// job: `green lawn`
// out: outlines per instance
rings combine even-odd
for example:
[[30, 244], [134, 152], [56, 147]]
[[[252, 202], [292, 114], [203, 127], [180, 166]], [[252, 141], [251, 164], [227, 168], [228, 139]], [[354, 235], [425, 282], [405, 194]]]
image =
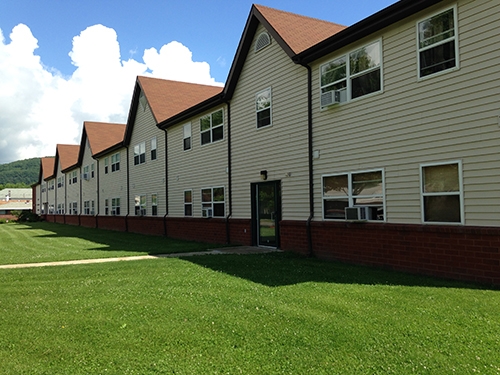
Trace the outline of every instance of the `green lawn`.
[[202, 251], [215, 246], [210, 244], [176, 240], [158, 236], [149, 236], [68, 225], [42, 222], [25, 224], [12, 223], [0, 225], [0, 264], [33, 263], [67, 260], [101, 258], [153, 254], [160, 254], [196, 251]]
[[[500, 374], [500, 292], [470, 285], [304, 258], [284, 253], [259, 255], [213, 255], [181, 258], [163, 258], [130, 262], [0, 270], [0, 374], [329, 374]], [[61, 236], [59, 240], [64, 243], [69, 237]], [[99, 242], [85, 247], [99, 247]]]

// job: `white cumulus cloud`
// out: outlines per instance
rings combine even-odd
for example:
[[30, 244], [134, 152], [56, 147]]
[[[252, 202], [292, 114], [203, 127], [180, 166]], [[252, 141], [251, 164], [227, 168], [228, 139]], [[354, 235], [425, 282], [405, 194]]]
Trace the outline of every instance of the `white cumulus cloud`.
[[61, 143], [75, 144], [80, 142], [83, 121], [126, 122], [136, 76], [143, 75], [189, 82], [216, 85], [221, 85], [210, 76], [210, 67], [208, 63], [193, 61], [191, 51], [179, 42], [173, 41], [161, 47], [159, 53], [155, 48], [145, 49], [142, 62], [133, 59], [121, 60], [117, 33], [112, 29], [101, 25], [90, 26], [73, 39], [73, 46], [69, 54], [75, 69], [71, 77], [64, 77], [53, 68], [46, 67], [35, 53], [39, 43], [27, 25], [20, 24], [13, 28], [8, 42], [0, 28], [0, 163], [33, 157], [54, 155], [56, 144]]

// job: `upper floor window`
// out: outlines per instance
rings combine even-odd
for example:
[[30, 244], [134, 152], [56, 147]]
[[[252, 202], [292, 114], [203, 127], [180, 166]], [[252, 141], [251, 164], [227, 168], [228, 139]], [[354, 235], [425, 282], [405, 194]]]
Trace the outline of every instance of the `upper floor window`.
[[381, 41], [377, 41], [339, 57], [321, 66], [320, 70], [321, 80], [320, 84], [321, 88], [321, 109], [336, 103], [345, 102], [372, 93], [377, 92], [382, 90], [381, 74], [382, 60]]
[[109, 159], [107, 156], [104, 160], [104, 173], [107, 174], [109, 170]]
[[90, 169], [88, 165], [83, 168], [82, 179], [87, 180], [91, 179], [90, 178], [90, 174], [89, 171]]
[[142, 164], [145, 163], [146, 159], [145, 152], [145, 142], [143, 142], [135, 146], [134, 147], [134, 165]]
[[214, 142], [223, 139], [223, 110], [221, 109], [215, 112], [214, 112], [209, 115], [203, 116], [200, 120], [201, 143], [202, 145]]
[[326, 219], [331, 219], [378, 220], [384, 220], [384, 179], [382, 170], [375, 170], [373, 171], [344, 173], [342, 174], [323, 176], [322, 182], [323, 188], [323, 217]]
[[58, 188], [60, 188], [64, 186], [64, 177], [58, 177], [57, 180], [57, 184]]
[[95, 166], [93, 162], [90, 166], [90, 177], [93, 178], [95, 177]]
[[183, 149], [186, 150], [192, 149], [191, 148], [191, 124], [189, 123], [190, 124], [185, 124], [183, 127]]
[[270, 125], [272, 124], [271, 117], [271, 88], [266, 89], [260, 92], [256, 95], [256, 104], [257, 124], [257, 128], [259, 128]]
[[111, 156], [111, 168], [112, 172], [114, 172], [120, 170], [120, 153], [117, 153]]
[[452, 8], [417, 23], [418, 31], [419, 77], [423, 77], [457, 67], [458, 46], [456, 24], [456, 15], [455, 8]]
[[459, 223], [463, 223], [462, 194], [462, 183], [461, 162], [452, 162], [445, 164], [421, 165], [422, 218], [423, 222]]
[[151, 160], [156, 160], [157, 158], [157, 139], [155, 136], [151, 141], [151, 150], [150, 154], [151, 156]]

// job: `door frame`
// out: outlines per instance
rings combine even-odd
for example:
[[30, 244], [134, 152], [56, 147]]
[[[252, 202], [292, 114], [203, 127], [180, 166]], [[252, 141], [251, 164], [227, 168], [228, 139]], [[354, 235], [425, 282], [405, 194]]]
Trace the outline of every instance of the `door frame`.
[[254, 183], [251, 183], [251, 220], [252, 242], [252, 246], [259, 246], [259, 227], [258, 218], [259, 220], [258, 212], [257, 197], [258, 199], [257, 190], [258, 186], [273, 185], [275, 188], [275, 222], [276, 248], [280, 248], [280, 224], [282, 211], [281, 202], [281, 180], [275, 180], [273, 181], [266, 181]]

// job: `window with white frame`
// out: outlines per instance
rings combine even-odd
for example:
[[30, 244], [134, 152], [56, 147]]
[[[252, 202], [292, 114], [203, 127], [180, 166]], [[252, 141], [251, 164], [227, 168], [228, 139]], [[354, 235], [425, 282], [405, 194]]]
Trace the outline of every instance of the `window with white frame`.
[[82, 179], [87, 180], [91, 179], [90, 178], [90, 174], [89, 171], [90, 169], [88, 165], [86, 166], [84, 166], [82, 175]]
[[256, 110], [257, 128], [259, 128], [267, 126], [272, 125], [271, 112], [271, 87], [260, 92], [256, 96]]
[[119, 171], [120, 169], [120, 153], [117, 153], [111, 156], [111, 170], [112, 172]]
[[158, 195], [156, 194], [152, 194], [151, 197], [151, 202], [152, 214], [153, 216], [157, 216], [158, 214]]
[[136, 195], [135, 198], [135, 215], [140, 216], [144, 216], [147, 214], [146, 207], [146, 195]]
[[223, 110], [221, 109], [208, 115], [202, 117], [200, 120], [201, 145], [212, 143], [223, 139]]
[[111, 216], [112, 215], [120, 215], [120, 198], [112, 198]]
[[93, 162], [90, 166], [90, 177], [93, 178], [95, 177], [95, 166]]
[[192, 216], [193, 214], [193, 207], [192, 194], [192, 190], [185, 190], [184, 193], [184, 216]]
[[456, 8], [454, 7], [443, 12], [421, 21], [417, 23], [418, 43], [418, 55], [419, 77], [423, 77], [458, 67], [458, 50], [456, 12]]
[[107, 156], [104, 160], [104, 173], [107, 174], [108, 174], [109, 168], [109, 159]]
[[384, 181], [384, 175], [383, 170], [370, 170], [372, 171], [354, 172], [330, 175], [326, 175], [322, 177], [323, 200], [323, 218], [330, 219], [346, 220], [346, 208], [353, 207], [358, 207], [363, 214], [362, 218], [367, 220], [380, 221], [384, 221], [385, 217], [384, 208], [385, 204]]
[[463, 213], [462, 170], [461, 161], [442, 164], [437, 164], [421, 165], [422, 218], [423, 222], [458, 223], [463, 223]]
[[73, 184], [77, 183], [78, 179], [77, 181], [77, 175], [78, 175], [77, 171], [73, 171], [71, 174], [72, 178], [71, 176], [72, 182]]
[[57, 180], [57, 187], [60, 188], [64, 186], [64, 182], [65, 178], [63, 177], [58, 177]]
[[146, 159], [145, 152], [145, 142], [143, 142], [139, 144], [134, 146], [134, 165], [137, 165], [145, 163]]
[[77, 215], [78, 213], [78, 204], [77, 202], [73, 202], [71, 203], [70, 204], [70, 208], [69, 213], [73, 215]]
[[191, 125], [190, 123], [183, 125], [183, 149], [186, 150], [190, 150], [192, 142], [191, 141], [192, 134], [191, 133]]
[[377, 92], [382, 90], [382, 42], [379, 40], [321, 65], [320, 71], [321, 101], [321, 107], [323, 108], [335, 103], [345, 102], [372, 93]]
[[51, 180], [50, 179], [49, 184], [48, 190], [54, 190], [55, 188], [55, 180]]
[[46, 190], [46, 182], [43, 182], [41, 186], [41, 191], [43, 194]]
[[224, 187], [214, 187], [212, 188], [205, 188], [201, 190], [202, 212], [203, 217], [225, 217], [225, 202]]
[[151, 138], [151, 150], [150, 152], [151, 160], [156, 160], [157, 158], [157, 139], [155, 136], [152, 140]]
[[91, 208], [90, 207], [90, 201], [84, 201], [84, 215], [90, 215]]
[[105, 215], [109, 215], [109, 200], [107, 197], [104, 202], [105, 214]]
[[64, 214], [65, 212], [65, 210], [64, 203], [58, 203], [57, 206], [57, 214]]

